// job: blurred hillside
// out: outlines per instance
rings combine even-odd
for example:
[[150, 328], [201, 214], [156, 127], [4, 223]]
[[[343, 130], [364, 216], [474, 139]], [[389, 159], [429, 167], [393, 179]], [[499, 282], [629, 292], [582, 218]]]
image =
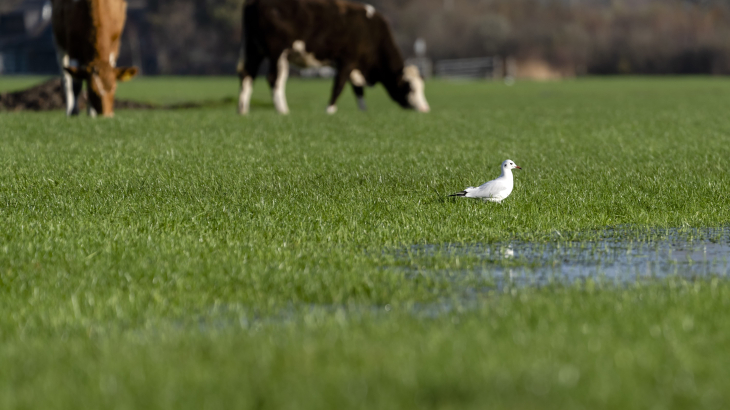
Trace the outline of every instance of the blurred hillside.
[[0, 13], [5, 13], [13, 11], [13, 10], [21, 4], [22, 0], [4, 0], [0, 1]]
[[[625, 0], [368, 0], [391, 21], [398, 42], [406, 56], [412, 55], [412, 45], [418, 36], [426, 40], [429, 57], [435, 59], [497, 55], [522, 61], [541, 61], [567, 75], [596, 74], [654, 74], [685, 73], [730, 74], [730, 0]], [[159, 67], [162, 73], [177, 73], [220, 74], [233, 72], [239, 49], [241, 0], [148, 0], [148, 7], [155, 30]]]
[[699, 73], [730, 74], [730, 1], [703, 1], [645, 0], [623, 1], [579, 0], [419, 0], [405, 1], [395, 7], [391, 1], [380, 1], [393, 22], [400, 44], [405, 48], [418, 36], [427, 40], [429, 55], [437, 59], [497, 54], [505, 57], [514, 56], [518, 61], [541, 60], [570, 74], [620, 74]]
[[[406, 57], [413, 56], [413, 43], [418, 37], [426, 40], [428, 58], [434, 59], [494, 56], [517, 62], [522, 67], [533, 65], [547, 67], [557, 76], [595, 74], [730, 74], [730, 0], [380, 0], [367, 0], [390, 20], [398, 43]], [[242, 0], [128, 0], [131, 10], [137, 10], [146, 21], [147, 26], [132, 22], [136, 38], [141, 38], [155, 60], [146, 74], [233, 74], [239, 54], [241, 30], [240, 24]], [[0, 13], [9, 11], [23, 0], [0, 0]], [[119, 63], [134, 63], [131, 59]]]

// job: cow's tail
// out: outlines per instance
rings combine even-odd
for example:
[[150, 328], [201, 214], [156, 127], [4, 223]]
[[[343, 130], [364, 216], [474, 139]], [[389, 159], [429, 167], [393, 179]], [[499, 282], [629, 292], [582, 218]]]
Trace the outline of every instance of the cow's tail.
[[243, 44], [242, 44], [239, 57], [236, 68], [236, 71], [239, 76], [242, 76], [244, 71], [245, 59], [245, 49]]
[[[246, 0], [243, 4], [241, 18], [241, 44], [239, 58], [237, 64], [237, 71], [239, 75], [242, 75], [247, 54], [247, 40], [253, 40], [247, 38], [247, 26], [253, 24], [254, 26], [257, 24], [255, 19], [258, 13], [259, 0]], [[251, 21], [247, 22], [247, 13], [249, 20], [254, 19]]]
[[251, 0], [243, 1], [243, 5], [241, 15], [241, 43], [240, 47], [239, 58], [237, 64], [236, 70], [239, 76], [243, 75], [245, 61], [246, 51], [246, 9], [250, 6]]
[[[245, 33], [245, 20], [242, 13], [242, 17], [241, 22], [242, 22], [241, 33], [241, 43], [240, 47], [239, 58], [237, 62], [236, 70], [238, 75], [242, 77], [244, 70], [245, 57], [246, 53], [245, 47], [246, 41], [245, 43], [246, 38]], [[244, 5], [244, 14], [245, 12], [245, 3]]]

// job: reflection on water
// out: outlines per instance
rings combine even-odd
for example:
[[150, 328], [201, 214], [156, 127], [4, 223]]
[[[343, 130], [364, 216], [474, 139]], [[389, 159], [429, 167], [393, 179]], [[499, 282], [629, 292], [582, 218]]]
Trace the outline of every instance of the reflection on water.
[[456, 272], [428, 268], [428, 259], [436, 256], [477, 258], [477, 262], [469, 269], [460, 270], [460, 274], [474, 274], [495, 280], [498, 287], [506, 284], [541, 285], [552, 281], [571, 282], [588, 278], [597, 278], [617, 282], [626, 282], [673, 275], [685, 277], [694, 277], [716, 275], [725, 276], [729, 273], [730, 241], [730, 228], [714, 228], [699, 230], [655, 230], [641, 238], [613, 230], [596, 236], [600, 239], [584, 241], [564, 241], [548, 243], [535, 243], [515, 241], [509, 243], [458, 245], [417, 245], [397, 253], [397, 259], [412, 261], [411, 270], [424, 274], [452, 274]]

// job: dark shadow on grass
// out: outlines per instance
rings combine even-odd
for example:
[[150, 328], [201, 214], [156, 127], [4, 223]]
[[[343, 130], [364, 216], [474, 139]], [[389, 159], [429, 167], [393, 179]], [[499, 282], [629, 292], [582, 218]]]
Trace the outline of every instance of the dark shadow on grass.
[[[4, 93], [0, 93], [0, 111], [48, 111], [65, 109], [65, 98], [63, 88], [62, 79], [57, 77], [24, 90]], [[235, 105], [237, 101], [234, 97], [226, 97], [218, 100], [190, 101], [168, 104], [158, 104], [129, 100], [115, 99], [115, 109], [156, 110], [172, 110], [221, 107]], [[81, 112], [86, 108], [87, 99], [83, 91], [79, 97], [78, 105]], [[274, 105], [260, 102], [254, 102], [254, 106], [269, 107]]]

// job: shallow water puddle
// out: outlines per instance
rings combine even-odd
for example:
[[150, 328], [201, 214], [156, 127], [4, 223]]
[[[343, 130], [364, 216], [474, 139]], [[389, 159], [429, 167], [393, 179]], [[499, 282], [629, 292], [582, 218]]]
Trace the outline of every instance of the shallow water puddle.
[[[730, 227], [705, 229], [629, 230], [615, 230], [589, 233], [590, 240], [537, 243], [519, 241], [489, 244], [476, 244], [416, 245], [383, 253], [392, 256], [396, 263], [390, 268], [405, 269], [407, 277], [425, 276], [437, 281], [450, 281], [454, 286], [433, 301], [414, 303], [408, 308], [411, 314], [426, 317], [434, 317], [479, 308], [481, 296], [489, 291], [528, 286], [542, 286], [551, 283], [570, 283], [591, 278], [619, 284], [673, 276], [680, 276], [688, 279], [713, 276], [730, 276]], [[276, 313], [260, 315], [250, 312], [242, 305], [218, 305], [196, 317], [195, 325], [202, 332], [220, 331], [232, 327], [254, 329], [261, 326], [301, 323], [308, 324], [357, 320], [370, 315], [388, 315], [392, 310], [391, 305], [292, 304]], [[447, 269], [442, 266], [454, 266], [457, 259], [462, 260], [461, 267]], [[173, 326], [184, 327], [184, 320]]]
[[[412, 261], [409, 270], [416, 274], [457, 276], [470, 274], [487, 279], [493, 279], [498, 287], [506, 284], [541, 285], [552, 281], [567, 282], [595, 278], [617, 282], [625, 282], [670, 276], [694, 277], [715, 275], [726, 276], [730, 273], [730, 228], [715, 228], [701, 230], [673, 229], [654, 231], [649, 235], [637, 236], [617, 231], [607, 231], [595, 237], [600, 239], [581, 241], [561, 241], [549, 243], [535, 243], [515, 241], [509, 243], [460, 245], [417, 245], [396, 254], [397, 259]], [[429, 269], [429, 260], [439, 260], [439, 256], [451, 259], [460, 257], [478, 259], [471, 269]]]

